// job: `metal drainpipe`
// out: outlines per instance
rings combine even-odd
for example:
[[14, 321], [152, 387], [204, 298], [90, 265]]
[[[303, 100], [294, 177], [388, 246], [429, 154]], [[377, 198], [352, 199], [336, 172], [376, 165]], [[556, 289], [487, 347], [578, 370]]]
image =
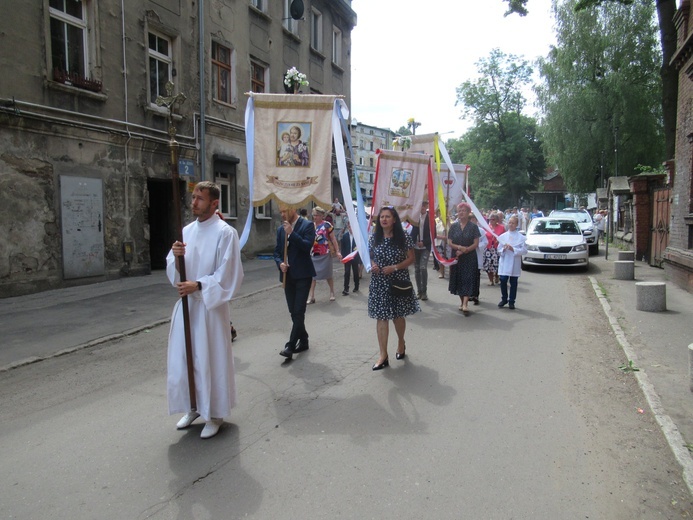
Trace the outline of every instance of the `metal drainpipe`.
[[204, 0], [198, 0], [199, 12], [199, 79], [200, 101], [200, 129], [199, 134], [200, 138], [198, 154], [198, 159], [200, 163], [200, 180], [207, 180], [206, 175], [206, 156], [205, 137], [206, 131], [205, 108], [205, 90], [204, 86], [205, 80], [204, 39]]
[[124, 157], [125, 161], [124, 168], [124, 192], [125, 220], [126, 224], [125, 229], [125, 239], [129, 241], [131, 237], [130, 228], [129, 188], [129, 182], [130, 178], [129, 169], [129, 156], [128, 152], [129, 144], [132, 138], [129, 127], [128, 108], [128, 81], [127, 70], [126, 47], [125, 20], [124, 0], [121, 0], [122, 42], [123, 64], [124, 94], [124, 110], [125, 126], [128, 136], [124, 148]]

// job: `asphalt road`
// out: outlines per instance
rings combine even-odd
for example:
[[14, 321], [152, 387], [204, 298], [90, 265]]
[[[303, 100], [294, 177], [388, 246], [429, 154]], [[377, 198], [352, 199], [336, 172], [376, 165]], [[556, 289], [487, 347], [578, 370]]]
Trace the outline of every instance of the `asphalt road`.
[[307, 322], [312, 349], [287, 363], [278, 354], [286, 339], [289, 321], [281, 288], [258, 292], [233, 303], [233, 320], [241, 335], [234, 345], [239, 404], [216, 438], [200, 440], [201, 424], [181, 433], [174, 428], [178, 417], [167, 417], [165, 389], [166, 324], [67, 355], [0, 373], [0, 441], [2, 517], [27, 519], [268, 519], [372, 518], [377, 519], [613, 519], [688, 518], [693, 512], [690, 494], [681, 480], [681, 471], [653, 418], [636, 410], [644, 399], [632, 375], [618, 370], [625, 360], [590, 286], [587, 273], [522, 273], [516, 311], [497, 309], [498, 288], [482, 286], [482, 302], [469, 317], [462, 316], [444, 281], [431, 274], [425, 311], [407, 320], [407, 360], [394, 361], [394, 336], [390, 340], [392, 367], [376, 373], [369, 368], [378, 356], [374, 322], [366, 316], [366, 291], [328, 303], [326, 283], [318, 284], [317, 304], [309, 307]]

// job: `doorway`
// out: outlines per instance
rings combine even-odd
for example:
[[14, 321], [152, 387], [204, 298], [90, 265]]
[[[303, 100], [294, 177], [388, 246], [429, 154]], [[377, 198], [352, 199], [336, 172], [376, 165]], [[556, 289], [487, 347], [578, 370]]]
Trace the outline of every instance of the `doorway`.
[[[172, 186], [170, 180], [148, 179], [147, 184], [149, 195], [149, 206], [148, 215], [150, 234], [150, 266], [152, 270], [166, 269], [166, 257], [176, 239], [175, 234]], [[184, 193], [182, 186], [180, 193]]]

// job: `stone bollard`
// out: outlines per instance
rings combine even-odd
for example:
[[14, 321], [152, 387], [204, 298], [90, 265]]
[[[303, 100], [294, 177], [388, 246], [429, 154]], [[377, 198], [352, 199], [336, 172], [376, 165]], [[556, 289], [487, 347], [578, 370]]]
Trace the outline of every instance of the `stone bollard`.
[[693, 393], [693, 343], [688, 345], [689, 359], [689, 379], [690, 389]]
[[651, 312], [657, 312], [666, 311], [666, 284], [663, 282], [636, 282], [636, 309], [639, 310]]
[[618, 251], [618, 260], [621, 261], [634, 261], [635, 259], [635, 252], [633, 251]]
[[625, 261], [619, 260], [614, 262], [614, 278], [621, 280], [634, 280], [634, 261]]

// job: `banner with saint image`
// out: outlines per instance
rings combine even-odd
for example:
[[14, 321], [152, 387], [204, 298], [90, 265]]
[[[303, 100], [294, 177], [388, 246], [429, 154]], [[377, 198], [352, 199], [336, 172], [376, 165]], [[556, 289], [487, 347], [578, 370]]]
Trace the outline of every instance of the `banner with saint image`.
[[397, 211], [402, 221], [407, 221], [417, 226], [420, 219], [420, 210], [427, 184], [429, 171], [431, 167], [431, 157], [426, 155], [387, 150], [381, 150], [378, 155], [372, 205], [375, 214], [384, 206], [393, 206]]
[[330, 208], [331, 200], [332, 119], [336, 96], [322, 95], [276, 94], [252, 93], [253, 121], [252, 155], [254, 165], [252, 206], [260, 206], [272, 199], [292, 207], [302, 206], [311, 201]]

